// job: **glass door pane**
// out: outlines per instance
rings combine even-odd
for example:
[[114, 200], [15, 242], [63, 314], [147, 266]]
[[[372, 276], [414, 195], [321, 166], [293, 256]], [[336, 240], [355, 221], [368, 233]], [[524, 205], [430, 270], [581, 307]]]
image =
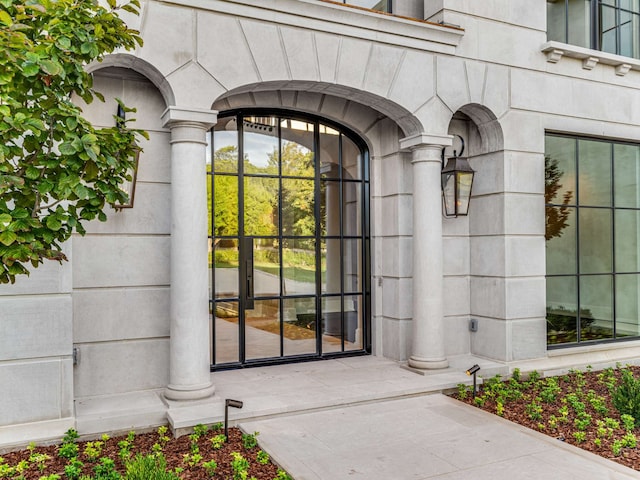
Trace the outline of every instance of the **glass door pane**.
[[316, 338], [316, 302], [315, 297], [305, 297], [303, 298], [289, 298], [283, 300], [284, 309], [283, 312], [283, 340], [284, 356], [308, 354], [312, 354], [317, 351]]
[[212, 352], [214, 363], [218, 364], [225, 363], [239, 362], [239, 329], [240, 311], [239, 302], [235, 301], [219, 301], [214, 303], [214, 310], [212, 313], [214, 321], [213, 326], [215, 330], [213, 334], [214, 342], [213, 341], [214, 352]]
[[279, 299], [271, 299], [269, 300], [256, 300], [254, 303], [254, 308], [245, 310], [245, 354], [247, 360], [278, 357], [280, 356], [280, 341], [281, 329]]

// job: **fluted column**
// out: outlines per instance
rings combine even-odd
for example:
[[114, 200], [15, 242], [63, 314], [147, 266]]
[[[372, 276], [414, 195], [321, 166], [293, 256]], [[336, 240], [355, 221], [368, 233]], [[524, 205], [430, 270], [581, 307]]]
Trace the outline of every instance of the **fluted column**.
[[410, 148], [412, 155], [413, 198], [413, 320], [412, 349], [409, 361], [409, 366], [420, 369], [439, 369], [448, 367], [448, 361], [445, 356], [443, 310], [443, 248], [442, 233], [441, 154], [443, 146], [452, 144], [451, 136], [435, 136], [419, 135], [401, 140], [401, 148]]
[[163, 125], [171, 129], [171, 294], [170, 321], [170, 367], [169, 384], [164, 392], [167, 399], [174, 400], [194, 400], [211, 396], [215, 391], [210, 379], [209, 332], [208, 253], [206, 167], [206, 133], [217, 121], [217, 112], [209, 110], [199, 110], [170, 107], [163, 114]]

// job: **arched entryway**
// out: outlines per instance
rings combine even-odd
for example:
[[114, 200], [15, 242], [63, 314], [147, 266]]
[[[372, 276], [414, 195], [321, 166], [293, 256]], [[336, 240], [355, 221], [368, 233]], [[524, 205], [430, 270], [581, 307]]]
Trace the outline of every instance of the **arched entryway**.
[[210, 215], [209, 234], [211, 346], [211, 362], [214, 368], [300, 360], [370, 351], [369, 154], [365, 143], [348, 128], [317, 116], [284, 110], [256, 108], [221, 112], [211, 134], [211, 155], [207, 165]]

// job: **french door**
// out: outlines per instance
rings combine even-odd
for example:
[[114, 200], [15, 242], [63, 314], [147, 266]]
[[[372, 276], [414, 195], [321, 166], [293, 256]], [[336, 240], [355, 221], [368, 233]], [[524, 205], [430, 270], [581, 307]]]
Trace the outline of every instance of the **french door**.
[[364, 143], [348, 130], [322, 119], [283, 112], [253, 110], [222, 113], [212, 132], [211, 160], [208, 164], [210, 204], [209, 259], [211, 274], [211, 359], [213, 367], [240, 366], [366, 352], [370, 349], [370, 312], [368, 199], [369, 195], [368, 156]]

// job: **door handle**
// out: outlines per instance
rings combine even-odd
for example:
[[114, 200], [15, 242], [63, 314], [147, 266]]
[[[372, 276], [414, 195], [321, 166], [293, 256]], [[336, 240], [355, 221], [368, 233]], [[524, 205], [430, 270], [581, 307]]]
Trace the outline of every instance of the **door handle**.
[[246, 276], [246, 309], [254, 309], [254, 286], [253, 265], [253, 261], [247, 261], [246, 268], [247, 273]]
[[246, 257], [245, 264], [246, 288], [245, 293], [246, 309], [254, 309], [254, 273], [253, 250], [253, 238], [247, 238], [245, 245], [245, 253]]

